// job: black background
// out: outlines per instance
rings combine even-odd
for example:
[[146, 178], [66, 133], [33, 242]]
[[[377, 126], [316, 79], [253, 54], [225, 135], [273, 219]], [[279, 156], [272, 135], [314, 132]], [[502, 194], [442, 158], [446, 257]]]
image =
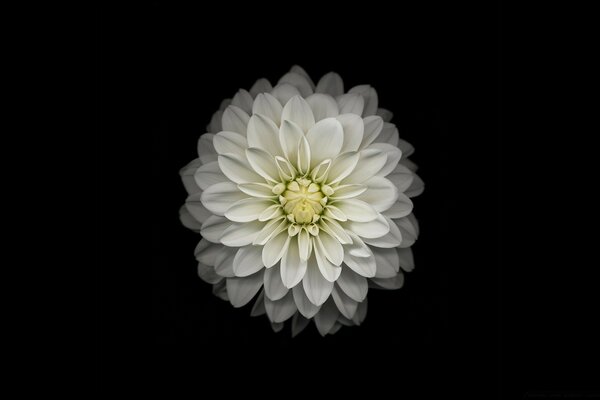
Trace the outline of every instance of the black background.
[[[143, 192], [150, 235], [146, 245], [150, 267], [133, 265], [146, 276], [135, 320], [141, 319], [132, 342], [119, 341], [118, 329], [109, 329], [116, 342], [105, 355], [101, 348], [102, 382], [123, 381], [135, 375], [146, 393], [159, 389], [202, 393], [209, 386], [223, 394], [248, 393], [319, 395], [321, 385], [334, 392], [363, 390], [378, 397], [385, 392], [403, 398], [451, 397], [476, 398], [520, 398], [535, 391], [568, 391], [589, 389], [592, 373], [578, 362], [589, 350], [583, 339], [594, 338], [588, 330], [578, 330], [581, 343], [571, 339], [569, 327], [580, 322], [573, 314], [559, 325], [555, 296], [556, 292], [539, 284], [544, 274], [541, 258], [516, 256], [513, 249], [535, 248], [530, 237], [518, 229], [514, 194], [507, 200], [506, 190], [522, 196], [525, 185], [514, 180], [517, 147], [526, 147], [535, 138], [519, 137], [504, 127], [503, 106], [506, 25], [500, 4], [492, 3], [457, 6], [449, 3], [391, 6], [375, 2], [340, 5], [293, 3], [289, 7], [223, 4], [193, 7], [153, 1], [144, 9], [143, 30], [135, 35], [150, 46], [143, 68], [151, 129], [150, 184]], [[193, 250], [200, 237], [179, 224], [178, 211], [186, 196], [178, 174], [179, 169], [196, 156], [196, 142], [223, 98], [230, 97], [241, 87], [248, 89], [257, 78], [265, 77], [274, 83], [294, 64], [300, 64], [315, 81], [332, 69], [343, 77], [346, 89], [365, 82], [377, 88], [380, 105], [392, 111], [401, 136], [417, 148], [413, 158], [426, 185], [425, 193], [415, 199], [415, 212], [421, 225], [421, 235], [414, 248], [416, 267], [399, 291], [369, 293], [368, 317], [360, 328], [342, 328], [336, 335], [321, 338], [312, 325], [299, 336], [291, 340], [289, 325], [280, 333], [273, 333], [265, 317], [250, 318], [250, 305], [238, 310], [211, 295], [211, 287], [197, 277]], [[131, 346], [142, 349], [127, 373], [115, 373]], [[535, 203], [523, 198], [523, 206], [536, 207]], [[100, 39], [111, 26], [100, 26]]]

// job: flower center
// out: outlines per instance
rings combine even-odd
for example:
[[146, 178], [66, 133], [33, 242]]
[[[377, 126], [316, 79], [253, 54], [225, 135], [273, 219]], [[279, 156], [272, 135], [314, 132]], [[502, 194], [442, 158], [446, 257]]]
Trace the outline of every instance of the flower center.
[[326, 197], [321, 190], [319, 185], [306, 178], [299, 178], [288, 183], [285, 190], [280, 198], [284, 211], [287, 215], [290, 222], [300, 224], [308, 224], [317, 222], [327, 201]]

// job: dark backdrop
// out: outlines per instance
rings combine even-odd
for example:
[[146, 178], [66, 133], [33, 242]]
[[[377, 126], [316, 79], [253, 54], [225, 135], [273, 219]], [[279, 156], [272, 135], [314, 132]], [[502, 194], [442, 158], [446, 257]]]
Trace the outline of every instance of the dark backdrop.
[[[295, 3], [288, 9], [226, 5], [194, 8], [154, 2], [148, 20], [151, 49], [149, 85], [152, 93], [152, 174], [151, 311], [149, 328], [140, 339], [148, 344], [143, 370], [148, 382], [174, 388], [216, 385], [217, 380], [249, 378], [252, 384], [220, 386], [224, 394], [233, 389], [256, 390], [276, 384], [289, 385], [290, 393], [318, 393], [315, 381], [337, 390], [363, 388], [376, 397], [385, 389], [405, 398], [419, 398], [434, 395], [485, 398], [498, 398], [500, 391], [518, 390], [507, 384], [516, 372], [506, 368], [506, 346], [503, 341], [500, 217], [501, 28], [498, 4], [456, 6], [450, 2], [393, 8], [372, 2], [340, 6]], [[368, 316], [362, 327], [341, 329], [336, 335], [320, 338], [313, 325], [295, 339], [291, 339], [289, 325], [280, 333], [273, 333], [265, 317], [250, 318], [250, 305], [238, 310], [211, 295], [211, 287], [197, 277], [193, 250], [200, 237], [179, 224], [178, 209], [187, 197], [177, 171], [196, 156], [196, 142], [222, 99], [233, 95], [239, 87], [248, 89], [257, 78], [266, 77], [273, 83], [294, 64], [302, 65], [315, 81], [333, 69], [343, 77], [346, 89], [365, 82], [377, 88], [380, 105], [394, 112], [393, 122], [399, 127], [401, 136], [417, 148], [413, 157], [426, 184], [425, 193], [414, 200], [422, 234], [413, 249], [417, 268], [406, 276], [405, 286], [399, 291], [370, 291]]]

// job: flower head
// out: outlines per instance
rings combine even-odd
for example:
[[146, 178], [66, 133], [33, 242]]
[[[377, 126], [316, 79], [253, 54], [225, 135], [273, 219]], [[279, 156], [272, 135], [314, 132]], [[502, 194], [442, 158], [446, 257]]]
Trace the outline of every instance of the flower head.
[[315, 85], [303, 69], [296, 66], [273, 87], [266, 79], [261, 79], [248, 91], [242, 89], [230, 100], [225, 100], [207, 127], [209, 132], [201, 136], [198, 145], [199, 156], [180, 171], [189, 196], [181, 212], [182, 223], [203, 236], [195, 251], [200, 278], [213, 285], [214, 293], [237, 307], [243, 306], [258, 294], [252, 315], [266, 313], [276, 331], [282, 328], [284, 321], [293, 317], [292, 330], [297, 335], [313, 318], [321, 335], [334, 333], [343, 325], [359, 325], [366, 315], [368, 288], [397, 289], [403, 285], [403, 272], [413, 269], [411, 246], [417, 238], [418, 226], [413, 214], [411, 198], [423, 192], [423, 183], [415, 173], [416, 165], [407, 159], [414, 149], [399, 137], [397, 128], [391, 123], [392, 113], [378, 106], [377, 92], [368, 85], [357, 86], [344, 93], [342, 79], [336, 73], [328, 73]]

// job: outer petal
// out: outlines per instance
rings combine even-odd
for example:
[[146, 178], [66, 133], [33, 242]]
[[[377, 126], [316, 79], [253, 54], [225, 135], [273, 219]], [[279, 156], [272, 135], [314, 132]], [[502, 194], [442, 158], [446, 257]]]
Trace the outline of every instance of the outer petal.
[[414, 263], [413, 253], [411, 248], [396, 248], [399, 258], [399, 264], [401, 269], [407, 272], [411, 272], [414, 268], [415, 264]]
[[272, 95], [284, 106], [293, 96], [300, 95], [300, 93], [298, 89], [292, 85], [286, 83], [282, 84], [278, 84], [271, 92]]
[[262, 259], [265, 266], [269, 268], [275, 265], [284, 255], [287, 252], [291, 238], [285, 230], [278, 235], [273, 237], [264, 245], [262, 255]]
[[198, 276], [205, 282], [211, 284], [215, 284], [221, 281], [224, 278], [215, 272], [214, 267], [206, 265], [202, 263], [198, 263], [197, 270]]
[[284, 120], [289, 120], [295, 123], [306, 133], [315, 123], [314, 116], [309, 104], [300, 96], [293, 96], [284, 106], [281, 119]]
[[251, 311], [250, 315], [254, 317], [255, 316], [259, 316], [265, 314], [266, 312], [264, 304], [264, 290], [262, 290], [259, 294]]
[[332, 185], [341, 181], [348, 176], [353, 172], [360, 158], [359, 154], [355, 152], [347, 152], [339, 155], [333, 162], [328, 175], [328, 184]]
[[337, 98], [340, 114], [351, 113], [361, 116], [363, 112], [364, 106], [364, 99], [361, 95], [357, 94], [345, 94]]
[[366, 298], [368, 291], [368, 286], [367, 279], [361, 275], [357, 274], [351, 269], [346, 266], [342, 267], [342, 272], [336, 283], [338, 287], [349, 297], [354, 300], [358, 302], [362, 302]]
[[404, 217], [408, 215], [412, 212], [413, 206], [412, 202], [405, 194], [399, 193], [398, 199], [390, 208], [383, 212], [384, 215], [390, 218], [400, 218]]
[[402, 242], [400, 247], [404, 248], [412, 246], [416, 240], [418, 236], [416, 228], [413, 224], [408, 217], [399, 219], [393, 220], [398, 227], [401, 233], [402, 237]]
[[248, 91], [244, 90], [245, 89], [240, 89], [234, 96], [231, 102], [231, 105], [239, 107], [243, 110], [248, 114], [252, 113], [253, 98]]
[[336, 288], [337, 284], [333, 289], [332, 294], [332, 298], [335, 304], [342, 315], [349, 319], [353, 318], [356, 312], [358, 307], [358, 303], [345, 294], [343, 291]]
[[342, 147], [344, 138], [342, 126], [339, 121], [334, 118], [327, 118], [320, 121], [316, 124], [307, 132], [306, 137], [309, 143], [311, 152], [311, 169], [326, 159], [334, 159], [339, 153]]
[[376, 114], [378, 107], [378, 97], [377, 93], [375, 89], [369, 85], [359, 85], [350, 89], [347, 93], [355, 93], [359, 94], [363, 96], [365, 100], [365, 104], [363, 114], [364, 116], [368, 116]]
[[273, 156], [279, 155], [283, 155], [281, 147], [279, 143], [279, 128], [272, 120], [260, 114], [255, 114], [249, 119], [247, 134], [248, 142], [248, 146], [252, 148], [255, 147], [263, 150]]
[[195, 180], [194, 175], [197, 169], [204, 163], [199, 159], [195, 159], [182, 168], [179, 172], [186, 190], [188, 194], [193, 194], [198, 192], [202, 189], [196, 184]]
[[210, 186], [203, 192], [200, 198], [202, 202], [202, 204], [207, 210], [216, 215], [223, 216], [226, 210], [236, 202], [243, 199], [248, 199], [248, 196], [239, 190], [236, 184], [232, 182], [221, 182]]
[[261, 93], [257, 95], [252, 108], [252, 114], [259, 114], [263, 115], [274, 122], [278, 127], [281, 122], [281, 115], [283, 107], [279, 101], [275, 97], [268, 93]]
[[279, 264], [273, 267], [265, 270], [264, 277], [264, 281], [265, 295], [270, 299], [274, 301], [278, 300], [282, 298], [288, 293], [288, 289], [283, 283], [281, 279], [280, 269]]
[[334, 302], [330, 299], [327, 303], [325, 303], [318, 313], [314, 317], [317, 328], [320, 334], [324, 336], [331, 331], [339, 315], [339, 312]]
[[398, 227], [392, 220], [387, 217], [384, 217], [388, 223], [390, 230], [386, 235], [376, 238], [365, 238], [365, 243], [377, 247], [388, 248], [400, 246], [402, 242], [402, 235]]
[[[274, 157], [263, 149], [252, 147], [247, 149], [246, 150], [246, 157], [253, 170], [264, 179], [273, 183], [278, 182], [279, 174]], [[260, 181], [260, 179], [253, 181], [256, 182]]]
[[418, 175], [414, 174], [414, 179], [411, 185], [407, 190], [405, 193], [408, 197], [415, 197], [423, 193], [424, 189], [424, 184], [422, 180]]
[[293, 298], [292, 293], [288, 292], [283, 298], [277, 301], [273, 301], [266, 297], [265, 298], [265, 308], [268, 316], [271, 321], [276, 323], [283, 322], [293, 316], [297, 309]]
[[246, 137], [246, 131], [248, 122], [250, 117], [247, 112], [236, 106], [232, 105], [227, 107], [223, 113], [222, 122], [222, 129], [225, 131], [229, 131], [238, 133]]
[[205, 190], [210, 186], [220, 182], [225, 182], [229, 180], [222, 172], [217, 161], [215, 161], [203, 165], [196, 170], [194, 174], [194, 178], [195, 182], [200, 189]]
[[367, 180], [376, 175], [386, 163], [387, 159], [387, 154], [377, 149], [366, 149], [359, 152], [360, 157], [354, 170], [343, 182], [344, 184], [357, 183], [362, 183]]
[[211, 216], [203, 223], [200, 232], [203, 237], [207, 240], [214, 243], [220, 243], [220, 239], [222, 235], [233, 223], [227, 219], [223, 217], [217, 216]]
[[364, 135], [364, 123], [362, 118], [355, 114], [346, 113], [348, 114], [343, 114], [336, 117], [343, 127], [344, 133], [344, 141], [341, 152], [354, 151], [358, 150], [362, 142]]
[[369, 278], [375, 276], [376, 270], [376, 265], [373, 253], [369, 247], [355, 234], [351, 232], [347, 232], [353, 238], [353, 244], [348, 246], [344, 254], [344, 261], [348, 267], [349, 267], [355, 272], [365, 277]]
[[223, 247], [220, 251], [215, 258], [215, 272], [221, 276], [226, 277], [234, 277], [233, 266], [233, 261], [237, 252], [236, 248]]
[[363, 238], [378, 238], [383, 236], [387, 234], [390, 230], [390, 226], [388, 222], [384, 216], [378, 215], [376, 219], [366, 222], [361, 222], [349, 221], [345, 223], [345, 228], [355, 233], [359, 236]]
[[333, 72], [329, 72], [322, 77], [319, 81], [314, 92], [319, 93], [325, 93], [335, 97], [342, 95], [344, 92], [344, 88], [343, 81], [339, 74]]
[[[246, 160], [232, 154], [226, 154], [222, 155], [219, 155], [218, 162], [218, 166], [225, 176], [234, 182], [240, 184], [245, 183], [264, 182], [264, 180], [261, 176], [254, 172]], [[198, 174], [197, 172], [196, 178], [197, 182], [199, 181]]]
[[374, 142], [387, 143], [394, 146], [398, 146], [399, 140], [399, 134], [398, 130], [395, 125], [388, 122], [384, 122], [383, 128], [381, 132]]
[[242, 223], [232, 223], [223, 233], [220, 239], [221, 243], [231, 247], [239, 247], [251, 244], [260, 232], [264, 225], [264, 222], [252, 221], [254, 222]]
[[262, 261], [262, 247], [249, 245], [239, 248], [233, 261], [233, 270], [236, 277], [245, 277], [255, 273], [264, 268]]
[[189, 196], [186, 200], [185, 207], [187, 211], [195, 220], [201, 223], [205, 222], [212, 214], [210, 211], [205, 208], [201, 202], [201, 196], [203, 195], [202, 191], [197, 193]]
[[297, 65], [293, 65], [289, 72], [293, 72], [298, 74], [304, 77], [309, 83], [311, 87], [311, 89], [314, 89], [315, 86], [314, 83], [306, 71], [301, 67]]
[[404, 276], [402, 272], [400, 272], [393, 277], [385, 279], [383, 278], [373, 278], [372, 282], [384, 289], [391, 290], [396, 290], [402, 287], [404, 282]]
[[334, 202], [337, 207], [347, 216], [348, 220], [362, 222], [368, 222], [373, 220], [377, 218], [378, 214], [376, 210], [369, 204], [363, 201], [356, 199], [345, 199]]
[[222, 251], [223, 245], [219, 244], [212, 243], [203, 238], [198, 244], [195, 249], [194, 254], [197, 261], [203, 264], [211, 266], [215, 265], [216, 256]]
[[399, 266], [399, 259], [398, 254], [395, 248], [373, 248], [372, 250], [375, 257], [377, 268], [375, 278], [391, 278], [396, 276], [398, 272]]
[[216, 161], [217, 154], [215, 148], [213, 144], [213, 139], [215, 135], [211, 133], [207, 133], [202, 135], [198, 141], [197, 150], [198, 150], [199, 158], [203, 164], [209, 162]]
[[268, 80], [264, 78], [261, 78], [256, 81], [249, 91], [252, 96], [256, 98], [259, 93], [263, 93], [272, 91], [272, 86]]
[[293, 318], [292, 323], [292, 337], [295, 337], [300, 333], [307, 327], [310, 322], [310, 319], [305, 318], [299, 314], [297, 313], [296, 313]]
[[306, 318], [310, 319], [319, 311], [320, 307], [313, 304], [308, 298], [306, 294], [302, 285], [296, 285], [293, 289], [293, 296], [294, 300], [299, 312]]
[[307, 103], [309, 104], [313, 112], [314, 117], [317, 122], [323, 119], [331, 117], [336, 117], [339, 115], [339, 111], [337, 103], [334, 98], [329, 95], [317, 93], [306, 98]]
[[396, 202], [399, 197], [399, 192], [396, 186], [389, 180], [380, 176], [374, 176], [362, 184], [367, 186], [367, 190], [356, 198], [369, 204], [377, 211], [382, 212], [388, 209]]
[[381, 132], [383, 128], [383, 120], [378, 116], [369, 116], [364, 119], [364, 135], [363, 140], [360, 146], [361, 149], [365, 148], [371, 144], [378, 137]]
[[215, 135], [214, 134], [213, 143], [216, 153], [221, 154], [232, 153], [243, 158], [245, 150], [248, 146], [247, 138], [238, 133], [234, 132], [222, 131]]
[[295, 86], [303, 97], [307, 97], [313, 93], [313, 89], [308, 79], [302, 75], [294, 72], [289, 72], [280, 79], [278, 83], [280, 84], [287, 83]]
[[229, 299], [232, 305], [237, 308], [241, 307], [247, 304], [258, 292], [261, 289], [263, 281], [263, 272], [261, 271], [243, 278], [227, 278], [226, 286]]
[[414, 179], [415, 175], [414, 173], [410, 171], [407, 167], [401, 164], [398, 164], [392, 173], [391, 173], [385, 177], [393, 182], [398, 189], [400, 193], [405, 192], [411, 185]]
[[378, 108], [376, 114], [377, 115], [381, 116], [384, 121], [387, 122], [391, 121], [391, 120], [393, 117], [393, 113], [390, 111], [384, 108]]
[[[339, 276], [341, 272], [341, 268], [335, 265], [330, 261], [326, 257], [326, 251], [320, 238], [321, 234], [313, 239], [315, 257], [317, 261], [317, 264], [321, 273], [327, 280], [331, 282], [335, 282]], [[343, 256], [343, 250], [342, 253]]]
[[188, 211], [185, 206], [180, 206], [180, 209], [179, 214], [181, 223], [187, 228], [195, 232], [199, 233], [201, 228], [202, 223], [194, 218]]
[[375, 148], [379, 149], [383, 151], [387, 154], [387, 159], [386, 164], [382, 168], [377, 174], [379, 176], [385, 176], [389, 174], [394, 171], [398, 164], [402, 156], [402, 152], [396, 147], [386, 143], [373, 143], [369, 148]]
[[326, 280], [319, 270], [315, 256], [313, 255], [308, 261], [307, 271], [303, 279], [303, 287], [307, 296], [311, 302], [317, 306], [321, 306], [327, 299], [330, 295], [333, 288], [333, 283]]

